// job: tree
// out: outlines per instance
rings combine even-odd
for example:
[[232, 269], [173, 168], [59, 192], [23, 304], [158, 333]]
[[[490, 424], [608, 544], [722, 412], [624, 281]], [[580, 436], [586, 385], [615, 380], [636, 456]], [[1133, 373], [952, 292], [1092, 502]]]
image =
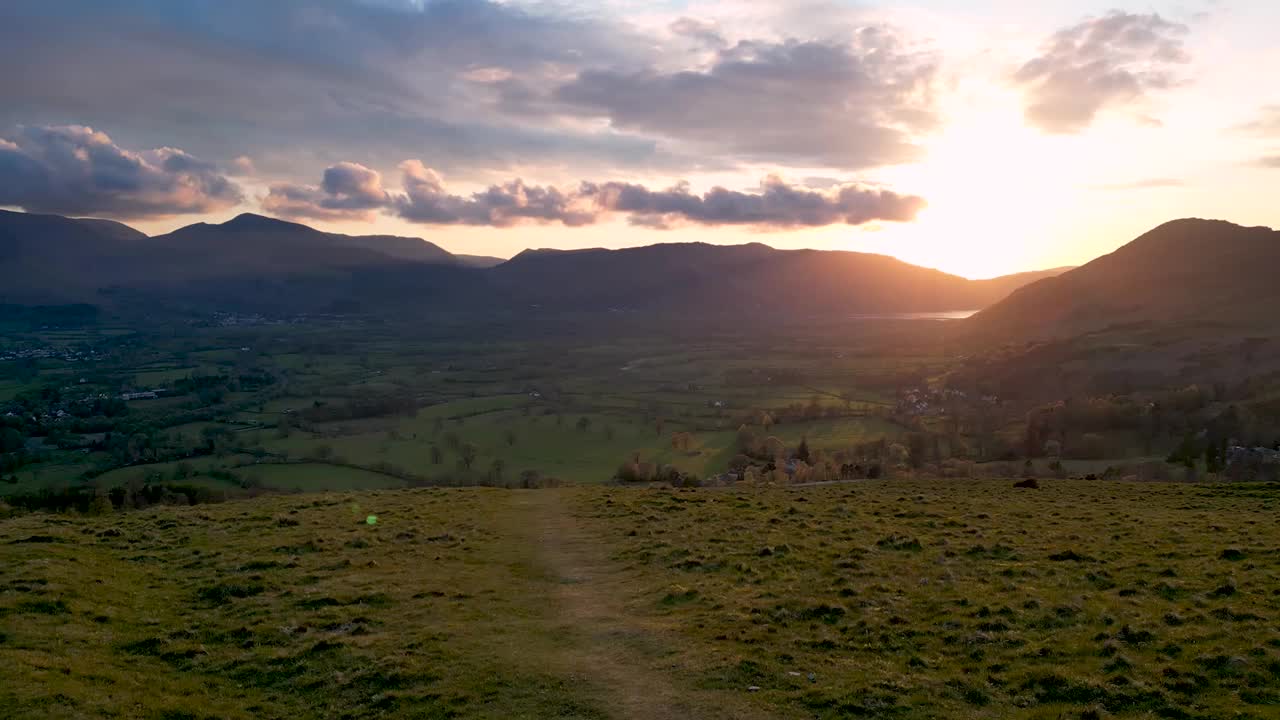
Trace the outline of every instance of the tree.
[[24, 439], [21, 433], [14, 428], [6, 427], [0, 430], [0, 452], [6, 453], [10, 452], [14, 452], [24, 447]]
[[810, 462], [811, 458], [810, 450], [807, 441], [807, 437], [802, 437], [799, 446], [797, 448], [795, 456], [797, 459], [806, 463]]
[[910, 456], [909, 450], [905, 446], [895, 443], [889, 446], [888, 451], [889, 460], [893, 466], [902, 468], [907, 466]]
[[1219, 454], [1218, 443], [1210, 442], [1206, 444], [1204, 454], [1207, 472], [1211, 474], [1215, 474], [1219, 472], [1221, 468], [1219, 460]]
[[505, 462], [500, 458], [495, 458], [490, 467], [490, 475], [494, 482], [498, 484], [502, 484], [505, 467]]
[[332, 458], [333, 454], [333, 450], [332, 446], [326, 443], [322, 443], [313, 449], [313, 454], [316, 459], [326, 461]]
[[100, 493], [94, 497], [89, 506], [88, 510], [88, 514], [94, 516], [99, 516], [111, 514], [115, 509], [108, 495]]
[[430, 459], [432, 464], [438, 465], [442, 462], [443, 454], [439, 447], [434, 444], [430, 446]]
[[589, 418], [583, 415], [576, 423], [577, 430], [581, 432], [585, 432], [590, 426], [591, 422]]
[[517, 437], [515, 431], [511, 429], [508, 429], [505, 434], [505, 439], [508, 446], [514, 446], [517, 441]]
[[471, 469], [478, 455], [478, 449], [473, 443], [464, 443], [460, 450], [460, 461], [467, 470]]

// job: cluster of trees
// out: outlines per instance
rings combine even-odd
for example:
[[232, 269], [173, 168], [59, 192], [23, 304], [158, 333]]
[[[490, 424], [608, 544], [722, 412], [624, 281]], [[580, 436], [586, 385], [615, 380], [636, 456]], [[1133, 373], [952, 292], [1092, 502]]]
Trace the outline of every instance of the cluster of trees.
[[1225, 466], [1228, 445], [1265, 445], [1280, 434], [1280, 426], [1247, 406], [1213, 404], [1218, 391], [1202, 386], [1193, 385], [1174, 390], [1137, 396], [1126, 395], [1064, 400], [1033, 409], [1026, 416], [1022, 453], [1025, 458], [1099, 459], [1136, 454], [1150, 455], [1168, 451], [1168, 462], [1193, 467], [1202, 460], [1207, 472], [1217, 473]]
[[636, 452], [626, 461], [621, 464], [615, 474], [614, 480], [629, 483], [665, 482], [677, 487], [696, 487], [701, 485], [701, 481], [695, 474], [683, 472], [673, 465], [659, 463], [654, 461], [646, 461], [642, 459], [640, 453]]
[[812, 449], [805, 437], [792, 449], [773, 436], [760, 441], [750, 430], [744, 428], [739, 431], [739, 452], [729, 461], [730, 472], [746, 483], [764, 482], [776, 484], [792, 483], [797, 484], [859, 479], [876, 479], [884, 476], [886, 466], [905, 466], [907, 453], [903, 446], [881, 442], [868, 444], [859, 448], [834, 452]]
[[159, 504], [190, 505], [225, 501], [230, 496], [227, 492], [200, 485], [161, 482], [155, 483], [138, 481], [112, 488], [106, 492], [90, 487], [82, 487], [55, 489], [43, 489], [36, 492], [15, 494], [5, 497], [5, 503], [14, 508], [29, 511], [60, 512], [78, 512], [83, 514], [98, 515], [120, 510], [139, 509]]
[[758, 426], [766, 430], [777, 424], [806, 422], [825, 418], [847, 417], [850, 413], [849, 405], [851, 401], [849, 397], [838, 398], [842, 404], [824, 403], [820, 396], [814, 395], [805, 403], [794, 402], [782, 407], [769, 409], [753, 409], [734, 414], [738, 425]]

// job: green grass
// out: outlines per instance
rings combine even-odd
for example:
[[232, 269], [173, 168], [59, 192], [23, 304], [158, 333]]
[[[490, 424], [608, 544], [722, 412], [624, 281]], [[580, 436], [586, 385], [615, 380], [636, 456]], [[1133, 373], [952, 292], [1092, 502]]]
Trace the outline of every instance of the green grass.
[[16, 397], [22, 393], [34, 390], [38, 390], [38, 384], [27, 382], [22, 382], [15, 380], [0, 380], [0, 401], [9, 401]]
[[572, 718], [594, 720], [609, 717], [608, 688], [582, 682], [582, 666], [553, 598], [561, 585], [530, 540], [529, 509], [515, 492], [468, 490], [277, 497], [193, 508], [161, 508], [103, 519], [61, 520], [33, 516], [0, 523], [0, 661], [6, 669], [0, 695], [5, 717], [270, 718], [317, 717], [404, 718]]
[[144, 372], [138, 372], [135, 376], [135, 382], [138, 387], [149, 388], [168, 386], [181, 379], [219, 374], [219, 369], [212, 366], [201, 366], [199, 367], [182, 367], [166, 369], [149, 370]]
[[0, 522], [0, 705], [14, 718], [77, 717], [511, 717], [1052, 718], [1271, 718], [1280, 706], [1280, 538], [1274, 525], [1280, 494], [1276, 485], [1174, 485], [1043, 480], [1041, 490], [1012, 490], [1010, 482], [886, 481], [800, 489], [746, 487], [688, 490], [595, 487], [540, 491], [414, 490], [267, 497], [194, 508], [157, 508], [98, 519], [31, 515]]
[[298, 463], [285, 465], [275, 465], [265, 464], [242, 469], [241, 473], [260, 481], [262, 487], [274, 489], [314, 492], [336, 490], [372, 490], [401, 488], [405, 486], [404, 481], [386, 475], [348, 467], [339, 467], [331, 465]]
[[623, 540], [614, 560], [634, 569], [633, 591], [649, 600], [640, 607], [680, 633], [687, 651], [677, 663], [707, 687], [759, 686], [762, 701], [814, 717], [990, 718], [1129, 717], [1276, 717], [1280, 706], [1280, 642], [1269, 629], [1280, 617], [1280, 539], [1270, 518], [1280, 506], [1280, 490], [1270, 485], [1246, 494], [1234, 487], [1041, 481], [1045, 489], [1013, 491], [1007, 482], [858, 483], [810, 490], [750, 490], [582, 495], [576, 508]]

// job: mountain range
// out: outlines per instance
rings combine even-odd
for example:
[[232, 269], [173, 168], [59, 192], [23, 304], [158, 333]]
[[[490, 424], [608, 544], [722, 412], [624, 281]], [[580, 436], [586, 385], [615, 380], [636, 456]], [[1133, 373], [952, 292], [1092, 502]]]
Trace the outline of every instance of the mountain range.
[[508, 260], [458, 255], [417, 237], [340, 235], [249, 213], [220, 224], [197, 223], [153, 238], [115, 221], [0, 211], [0, 304], [25, 304], [163, 302], [185, 307], [313, 312], [412, 308], [426, 310], [638, 311], [717, 315], [749, 312], [756, 316], [843, 315], [982, 310], [964, 325], [977, 336], [1006, 340], [1066, 337], [1117, 327], [1181, 325], [1261, 327], [1276, 324], [1274, 308], [1280, 307], [1280, 233], [1264, 227], [1249, 228], [1218, 220], [1183, 219], [1163, 224], [1111, 253], [1083, 265], [974, 281], [881, 255], [843, 251], [781, 250], [758, 243], [735, 245], [672, 243], [622, 249], [528, 250]]
[[1061, 269], [975, 281], [874, 254], [809, 250], [779, 250], [759, 243], [726, 246], [697, 243], [673, 243], [618, 250], [528, 250], [509, 260], [453, 254], [423, 239], [391, 236], [350, 236], [319, 231], [304, 225], [246, 213], [221, 224], [197, 223], [153, 238], [117, 222], [0, 211], [0, 304], [104, 303], [143, 298], [243, 308], [315, 311], [408, 302], [416, 306], [482, 309], [540, 307], [569, 310], [664, 310], [753, 311], [759, 313], [877, 313], [975, 310], [992, 304], [1019, 286], [1059, 273]]

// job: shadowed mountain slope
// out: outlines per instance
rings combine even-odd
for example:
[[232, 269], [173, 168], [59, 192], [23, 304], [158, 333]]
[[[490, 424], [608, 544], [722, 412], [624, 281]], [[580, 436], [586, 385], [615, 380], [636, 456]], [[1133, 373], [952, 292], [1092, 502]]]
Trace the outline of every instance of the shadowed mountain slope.
[[1280, 233], [1264, 227], [1244, 227], [1220, 220], [1182, 219], [1161, 225], [1111, 253], [1073, 270], [1023, 287], [968, 321], [972, 330], [985, 335], [1013, 339], [1072, 336], [1087, 332], [1127, 326], [1181, 326], [1185, 329], [1242, 329], [1275, 328], [1280, 322], [1275, 311], [1280, 305]]

